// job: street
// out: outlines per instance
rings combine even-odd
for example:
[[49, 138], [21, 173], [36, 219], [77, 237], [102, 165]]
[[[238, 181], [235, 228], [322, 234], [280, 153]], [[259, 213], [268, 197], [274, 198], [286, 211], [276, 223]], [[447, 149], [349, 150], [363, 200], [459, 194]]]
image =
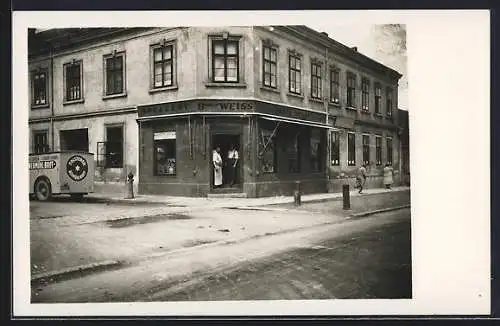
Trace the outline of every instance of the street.
[[[118, 269], [101, 272], [52, 283], [36, 284], [32, 287], [32, 302], [122, 302], [147, 301], [220, 300], [300, 299], [367, 298], [411, 298], [410, 209], [405, 209], [360, 219], [340, 220], [335, 223], [322, 223], [285, 233], [274, 232], [245, 241], [240, 237], [219, 246], [200, 248], [191, 252], [147, 258], [129, 263]], [[282, 212], [271, 212], [275, 219], [286, 218], [292, 221], [301, 221], [306, 217], [327, 221], [333, 217], [313, 214]], [[226, 209], [226, 213], [234, 219], [246, 217], [241, 223], [263, 216], [260, 221], [274, 220], [261, 212], [255, 212], [249, 217], [252, 212]], [[227, 236], [229, 232], [214, 232]], [[272, 225], [287, 224], [283, 221]]]

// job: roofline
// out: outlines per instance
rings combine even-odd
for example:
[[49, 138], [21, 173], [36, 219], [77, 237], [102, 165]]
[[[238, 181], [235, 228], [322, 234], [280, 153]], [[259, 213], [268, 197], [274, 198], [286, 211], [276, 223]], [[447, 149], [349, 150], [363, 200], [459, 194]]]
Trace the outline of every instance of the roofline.
[[347, 46], [335, 40], [324, 34], [304, 25], [286, 25], [282, 26], [273, 26], [286, 31], [291, 31], [301, 38], [314, 41], [319, 43], [326, 47], [334, 49], [338, 51], [342, 54], [348, 55], [360, 63], [365, 64], [369, 64], [378, 69], [388, 72], [395, 79], [399, 80], [403, 75], [397, 71]]

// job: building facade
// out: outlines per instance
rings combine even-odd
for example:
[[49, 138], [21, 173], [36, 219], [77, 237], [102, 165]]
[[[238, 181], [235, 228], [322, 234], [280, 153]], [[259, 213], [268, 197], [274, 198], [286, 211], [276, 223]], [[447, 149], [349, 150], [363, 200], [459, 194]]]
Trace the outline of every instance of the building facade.
[[[291, 194], [299, 182], [303, 193], [339, 191], [346, 178], [354, 175], [361, 164], [367, 165], [369, 187], [382, 186], [382, 166], [388, 162], [395, 167], [397, 182], [401, 164], [401, 131], [396, 115], [399, 73], [305, 26], [250, 26], [244, 27], [115, 28], [50, 30], [30, 33], [29, 48], [30, 94], [30, 151], [87, 150], [95, 153], [97, 183], [124, 183], [128, 173], [133, 172], [140, 193], [199, 196], [220, 192], [235, 192], [251, 197]], [[213, 150], [219, 146], [223, 162], [223, 182], [228, 180], [227, 156], [231, 145], [238, 150], [235, 185], [214, 189]]]

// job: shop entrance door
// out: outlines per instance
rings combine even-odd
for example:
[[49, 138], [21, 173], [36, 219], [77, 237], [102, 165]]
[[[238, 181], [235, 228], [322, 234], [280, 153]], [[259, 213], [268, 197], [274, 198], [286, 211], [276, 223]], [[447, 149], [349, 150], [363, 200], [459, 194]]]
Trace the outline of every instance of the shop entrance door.
[[[214, 192], [240, 192], [242, 187], [242, 154], [240, 138], [240, 134], [221, 133], [221, 134], [212, 134], [212, 150], [215, 150], [218, 146], [220, 149], [220, 155], [222, 159], [222, 185], [218, 186], [214, 186], [214, 172], [213, 157], [211, 157], [211, 190]], [[233, 162], [228, 156], [232, 146], [236, 149], [238, 158], [235, 169], [231, 166]]]

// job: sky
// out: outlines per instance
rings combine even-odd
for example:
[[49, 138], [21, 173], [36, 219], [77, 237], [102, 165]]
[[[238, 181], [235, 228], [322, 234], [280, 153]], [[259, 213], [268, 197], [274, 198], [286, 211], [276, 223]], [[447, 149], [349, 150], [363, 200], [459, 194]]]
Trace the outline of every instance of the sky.
[[351, 47], [356, 46], [359, 52], [397, 71], [403, 75], [399, 82], [398, 97], [399, 109], [408, 110], [408, 90], [407, 67], [407, 62], [406, 51], [402, 54], [388, 54], [387, 48], [390, 47], [391, 40], [395, 40], [395, 37], [388, 37], [380, 32], [376, 25], [370, 24], [342, 25], [319, 24], [315, 25], [308, 24], [308, 27], [312, 28], [320, 32], [325, 32], [329, 34], [329, 37], [347, 46]]

